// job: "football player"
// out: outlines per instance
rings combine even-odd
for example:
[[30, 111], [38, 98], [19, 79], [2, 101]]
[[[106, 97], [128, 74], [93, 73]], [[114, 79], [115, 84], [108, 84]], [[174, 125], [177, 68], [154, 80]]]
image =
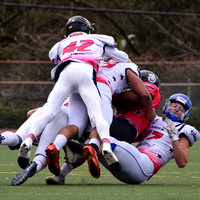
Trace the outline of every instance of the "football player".
[[[102, 153], [106, 152], [109, 155], [108, 160], [114, 163], [118, 161], [111, 149], [109, 139], [109, 125], [103, 117], [101, 107], [101, 101], [96, 84], [96, 74], [98, 70], [98, 66], [101, 59], [105, 54], [115, 59], [120, 62], [127, 62], [129, 59], [128, 55], [124, 52], [120, 51], [116, 48], [116, 44], [112, 36], [94, 34], [94, 29], [90, 22], [85, 18], [81, 16], [74, 16], [67, 21], [65, 28], [65, 36], [66, 38], [55, 44], [50, 50], [49, 55], [51, 62], [57, 66], [52, 69], [51, 74], [53, 79], [56, 83], [48, 97], [47, 101], [41, 110], [41, 114], [33, 121], [27, 137], [22, 143], [20, 147], [20, 151], [28, 150], [31, 151], [32, 144], [34, 139], [39, 136], [47, 124], [53, 120], [60, 111], [62, 104], [69, 95], [80, 94], [80, 98], [84, 103], [87, 109], [87, 113], [93, 127], [96, 127], [101, 139], [103, 142], [103, 148]], [[73, 124], [69, 121], [70, 130], [69, 131], [73, 137], [76, 136], [77, 131], [82, 133], [82, 130], [78, 128], [77, 124]], [[55, 156], [53, 151], [56, 147], [53, 145], [47, 149], [47, 157], [53, 159]], [[72, 111], [78, 114], [79, 110], [74, 105]], [[67, 142], [67, 138], [61, 136], [60, 141]], [[69, 116], [71, 113], [71, 104], [69, 101]], [[76, 96], [71, 98], [74, 100], [78, 97]], [[69, 119], [73, 119], [70, 116]], [[82, 126], [84, 128], [84, 122]]]

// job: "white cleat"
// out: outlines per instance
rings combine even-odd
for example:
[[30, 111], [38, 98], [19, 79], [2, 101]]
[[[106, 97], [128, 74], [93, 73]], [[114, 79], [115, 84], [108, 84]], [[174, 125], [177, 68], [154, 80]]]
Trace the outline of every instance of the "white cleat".
[[31, 155], [32, 142], [33, 142], [31, 138], [26, 138], [22, 143], [20, 146], [18, 157], [18, 165], [23, 169], [25, 169], [29, 163], [30, 153]]
[[103, 143], [102, 154], [105, 159], [107, 162], [111, 170], [115, 171], [113, 172], [118, 172], [121, 168], [120, 164], [117, 157], [116, 156], [113, 152], [111, 148], [110, 143]]

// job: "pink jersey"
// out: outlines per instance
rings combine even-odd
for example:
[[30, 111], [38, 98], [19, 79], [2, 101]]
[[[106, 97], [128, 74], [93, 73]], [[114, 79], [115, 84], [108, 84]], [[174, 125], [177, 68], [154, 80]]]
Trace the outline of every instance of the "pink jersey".
[[[49, 53], [49, 56], [52, 61], [55, 65], [57, 65], [66, 61], [86, 62], [92, 64], [97, 71], [98, 69], [99, 62], [103, 55], [112, 57], [115, 59], [120, 62], [126, 62], [128, 59], [128, 55], [124, 52], [120, 51], [116, 48], [116, 44], [113, 38], [113, 37], [105, 35], [93, 34], [87, 34], [83, 33], [79, 35], [75, 35], [72, 37], [68, 37], [57, 43], [53, 46]], [[57, 68], [57, 66], [52, 72], [52, 78], [54, 78], [55, 72]]]
[[[144, 137], [139, 143], [137, 146], [138, 150], [143, 153], [147, 154], [153, 163], [155, 168], [154, 174], [155, 173], [170, 160], [173, 158], [173, 149], [172, 144], [167, 132], [163, 127], [168, 125], [163, 121], [162, 117], [157, 116], [152, 122], [152, 124], [145, 130]], [[174, 122], [176, 129], [176, 135], [179, 136], [180, 134], [184, 134], [188, 139], [189, 141], [191, 146], [198, 140], [200, 140], [200, 135], [198, 131], [193, 127], [189, 125], [187, 125], [183, 123], [178, 122]]]
[[[149, 127], [151, 123], [149, 120], [146, 116], [147, 112], [145, 108], [144, 107], [140, 107], [135, 110], [132, 110], [128, 112], [118, 111], [116, 117], [120, 117], [128, 119], [137, 129], [137, 135], [136, 140], [132, 141], [135, 142], [139, 141], [140, 137], [139, 138], [140, 134], [144, 131], [145, 128]], [[161, 100], [161, 97], [159, 92], [159, 88], [155, 85], [151, 83], [145, 82], [144, 83], [145, 85], [148, 91], [149, 91], [153, 98], [152, 103], [153, 108], [156, 110], [157, 110]]]
[[97, 75], [97, 81], [100, 79], [98, 77], [102, 77], [101, 78], [102, 81], [104, 76], [105, 80], [104, 81], [108, 83], [110, 88], [111, 88], [112, 94], [116, 93], [120, 93], [124, 90], [130, 87], [127, 82], [126, 71], [128, 69], [132, 70], [139, 78], [140, 73], [137, 65], [133, 63], [119, 63], [113, 60], [111, 60], [111, 61], [103, 63], [100, 65], [99, 70]]

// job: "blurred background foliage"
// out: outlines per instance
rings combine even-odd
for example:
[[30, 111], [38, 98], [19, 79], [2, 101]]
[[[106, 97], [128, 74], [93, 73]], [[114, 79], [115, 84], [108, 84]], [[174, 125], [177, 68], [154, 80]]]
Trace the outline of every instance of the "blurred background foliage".
[[[13, 6], [4, 6], [0, 5], [0, 60], [10, 60], [49, 61], [47, 64], [34, 63], [36, 64], [18, 63], [9, 64], [5, 63], [0, 63], [0, 81], [50, 81], [50, 71], [53, 66], [49, 60], [48, 53], [52, 46], [63, 38], [63, 33], [65, 25], [68, 19], [75, 15], [80, 15], [86, 17], [91, 23], [95, 23], [95, 32], [101, 34], [105, 34], [113, 36], [118, 44], [118, 48], [126, 52], [130, 57], [133, 62], [160, 62], [159, 65], [139, 64], [140, 69], [146, 69], [154, 71], [159, 77], [162, 83], [199, 83], [200, 77], [200, 64], [177, 65], [169, 64], [165, 64], [166, 61], [183, 62], [199, 62], [200, 58], [200, 17], [198, 16], [153, 15], [112, 12], [97, 12], [93, 11], [33, 8]], [[45, 0], [41, 1], [37, 0], [17, 0], [13, 1], [9, 0], [4, 0], [0, 2], [54, 6], [64, 6], [74, 8], [108, 9], [140, 11], [145, 11], [171, 13], [200, 14], [200, 0], [175, 0], [171, 1], [159, 0], [148, 1], [144, 0], [102, 0], [98, 1], [94, 0]], [[22, 85], [0, 84], [0, 104], [4, 106], [0, 108], [0, 114], [10, 113], [18, 119], [21, 123], [16, 122], [15, 128], [26, 119], [25, 113], [21, 120], [19, 116], [26, 110], [35, 107], [43, 105], [53, 85]], [[161, 91], [163, 98], [159, 113], [160, 114], [166, 98], [173, 93], [181, 92], [187, 94], [191, 99], [193, 103], [193, 112], [191, 124], [196, 125], [200, 130], [200, 96], [199, 87], [189, 87], [167, 86], [161, 85]], [[0, 117], [0, 127], [10, 127], [14, 122], [12, 116]], [[20, 114], [16, 117], [16, 113]]]
[[[69, 18], [74, 15], [81, 15], [89, 19], [91, 22], [96, 24], [95, 29], [96, 33], [112, 35], [117, 41], [119, 48], [128, 52], [132, 60], [154, 61], [157, 60], [195, 60], [200, 58], [200, 17], [152, 15], [100, 12], [63, 10], [50, 9], [10, 7], [0, 6], [0, 50], [1, 60], [48, 60], [48, 52], [54, 43], [63, 38], [63, 31], [66, 23]], [[110, 9], [144, 11], [168, 12], [183, 13], [200, 13], [200, 1], [196, 0], [175, 0], [171, 1], [157, 0], [151, 1], [127, 0], [123, 1], [119, 0], [103, 0], [99, 1], [93, 0], [65, 0], [61, 1], [45, 0], [41, 1], [37, 0], [33, 1], [29, 0], [18, 0], [13, 3], [33, 4], [53, 6], [61, 6], [85, 8]], [[127, 44], [124, 48], [121, 41], [124, 40]], [[135, 37], [128, 38], [133, 33]], [[8, 0], [3, 2], [14, 2]]]

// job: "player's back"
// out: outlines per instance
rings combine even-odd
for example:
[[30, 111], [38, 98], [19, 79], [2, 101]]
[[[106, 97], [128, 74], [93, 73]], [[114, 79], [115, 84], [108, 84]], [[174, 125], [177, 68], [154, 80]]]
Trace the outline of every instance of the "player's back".
[[100, 65], [98, 75], [103, 76], [105, 77], [111, 86], [113, 94], [114, 93], [120, 93], [125, 89], [129, 87], [126, 75], [126, 70], [129, 69], [133, 71], [138, 77], [139, 75], [139, 71], [138, 66], [133, 63], [120, 63], [113, 60], [109, 61], [111, 62], [107, 62], [103, 63]]
[[104, 52], [104, 48], [105, 44], [110, 44], [108, 45], [114, 46], [115, 44], [114, 40], [112, 37], [104, 35], [90, 34], [84, 34], [82, 35], [78, 35], [64, 39], [55, 45], [50, 52], [50, 54], [59, 55], [61, 62], [62, 62], [68, 59], [75, 60], [90, 61], [94, 61], [98, 64]]

